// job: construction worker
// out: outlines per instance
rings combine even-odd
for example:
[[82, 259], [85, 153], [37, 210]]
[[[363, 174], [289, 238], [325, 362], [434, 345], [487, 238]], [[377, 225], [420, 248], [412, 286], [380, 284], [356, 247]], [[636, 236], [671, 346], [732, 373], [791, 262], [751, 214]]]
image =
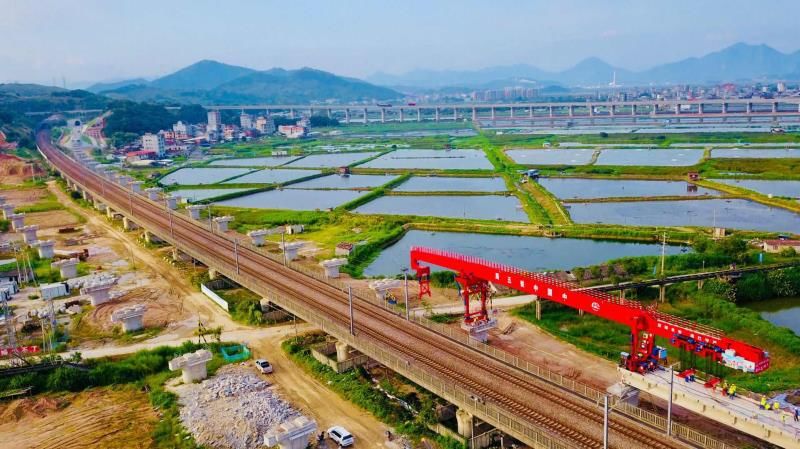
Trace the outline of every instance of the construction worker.
[[794, 421], [796, 422], [800, 422], [800, 408], [796, 407], [794, 409]]
[[732, 400], [735, 396], [736, 388], [735, 384], [733, 384], [729, 387], [728, 391], [728, 395]]
[[766, 397], [762, 395], [760, 402], [760, 408], [766, 410], [767, 408], [767, 401]]
[[780, 406], [778, 402], [776, 400], [773, 404], [773, 409], [774, 411], [778, 411], [780, 410]]
[[723, 381], [722, 386], [722, 393], [725, 397], [728, 393], [728, 386], [727, 381]]
[[786, 415], [787, 414], [783, 413], [781, 415], [781, 420], [783, 425], [787, 424], [786, 423]]

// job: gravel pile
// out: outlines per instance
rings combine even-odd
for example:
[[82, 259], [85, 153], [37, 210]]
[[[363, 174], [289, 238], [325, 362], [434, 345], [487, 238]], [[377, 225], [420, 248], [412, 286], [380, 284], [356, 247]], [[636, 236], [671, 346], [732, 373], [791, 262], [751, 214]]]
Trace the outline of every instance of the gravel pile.
[[182, 385], [176, 389], [179, 397], [181, 423], [192, 433], [198, 444], [216, 448], [245, 449], [263, 447], [263, 434], [273, 427], [299, 414], [289, 404], [269, 388], [269, 384], [248, 368], [240, 365], [230, 365], [219, 369], [216, 375], [198, 384]]

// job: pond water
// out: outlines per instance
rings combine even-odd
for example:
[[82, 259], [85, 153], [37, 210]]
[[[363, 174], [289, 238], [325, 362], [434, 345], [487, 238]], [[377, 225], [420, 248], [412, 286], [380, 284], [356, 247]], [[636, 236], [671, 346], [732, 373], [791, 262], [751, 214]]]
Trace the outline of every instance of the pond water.
[[291, 185], [291, 188], [323, 189], [327, 188], [338, 189], [346, 189], [369, 188], [377, 187], [385, 184], [397, 178], [397, 175], [364, 175], [352, 174], [348, 176], [342, 176], [334, 174]]
[[702, 158], [704, 153], [703, 149], [640, 149], [624, 149], [602, 150], [595, 165], [641, 166], [689, 166], [697, 164]]
[[590, 163], [595, 149], [543, 149], [539, 150], [523, 149], [510, 149], [505, 152], [516, 163], [528, 165], [586, 165]]
[[421, 149], [399, 149], [359, 166], [361, 168], [413, 169], [489, 169], [493, 168], [483, 151], [474, 149], [443, 150]]
[[288, 167], [298, 167], [321, 168], [347, 166], [359, 161], [361, 161], [376, 156], [380, 152], [357, 152], [353, 153], [337, 153], [315, 154], [309, 155], [286, 165]]
[[730, 148], [723, 148], [721, 149], [712, 149], [711, 154], [711, 158], [754, 158], [758, 159], [765, 158], [800, 158], [800, 149], [794, 148], [784, 149], [780, 149]]
[[704, 200], [652, 201], [631, 202], [570, 203], [569, 212], [573, 220], [578, 223], [599, 223], [647, 226], [695, 226], [710, 227], [715, 226], [735, 229], [800, 233], [800, 216], [783, 209], [771, 207], [743, 199], [710, 199]]
[[506, 221], [529, 222], [528, 218], [524, 210], [518, 207], [520, 203], [516, 196], [485, 195], [481, 196], [444, 196], [428, 195], [426, 196], [383, 196], [357, 208], [354, 212], [368, 214], [411, 215], [491, 220], [500, 219]]
[[716, 195], [721, 192], [697, 186], [697, 192], [687, 192], [688, 183], [684, 181], [664, 181], [630, 180], [586, 179], [558, 178], [540, 178], [539, 183], [546, 189], [551, 192], [559, 199], [585, 199], [619, 197], [644, 197], [667, 196], [687, 196]]
[[273, 167], [283, 165], [295, 160], [299, 158], [296, 156], [269, 156], [265, 157], [250, 158], [234, 159], [233, 158], [227, 159], [217, 160], [210, 163], [209, 166], [256, 166]]
[[500, 177], [487, 178], [473, 177], [432, 177], [416, 176], [409, 179], [394, 189], [395, 191], [412, 192], [423, 192], [444, 191], [453, 192], [457, 191], [480, 192], [500, 192], [508, 190], [503, 179]]
[[779, 196], [796, 198], [800, 198], [800, 181], [778, 180], [757, 180], [717, 179], [714, 181], [755, 191], [767, 195]]
[[[575, 267], [598, 264], [611, 259], [633, 256], [660, 255], [661, 247], [657, 244], [649, 244], [581, 239], [536, 237], [444, 232], [434, 232], [411, 230], [398, 242], [382, 251], [378, 258], [363, 271], [366, 276], [392, 275], [401, 274], [401, 268], [409, 266], [409, 251], [412, 246], [423, 246], [452, 251], [503, 263], [532, 271], [567, 270]], [[667, 254], [676, 254], [680, 252], [680, 247], [667, 246]]]
[[349, 190], [314, 190], [289, 189], [285, 190], [273, 190], [261, 192], [215, 203], [217, 205], [235, 207], [271, 209], [304, 210], [311, 210], [333, 208], [357, 198], [366, 193]]
[[185, 185], [191, 185], [212, 184], [217, 183], [226, 179], [248, 173], [251, 169], [241, 168], [183, 168], [167, 175], [159, 181], [163, 185], [170, 185], [174, 184]]
[[264, 169], [227, 181], [222, 184], [241, 183], [266, 184], [277, 183], [284, 183], [293, 180], [321, 173], [320, 171], [314, 170], [290, 169]]
[[231, 188], [229, 189], [181, 189], [169, 192], [172, 194], [180, 196], [182, 198], [187, 199], [191, 202], [194, 202], [232, 193], [247, 191], [253, 189], [237, 188]]
[[759, 312], [762, 317], [773, 324], [791, 329], [795, 334], [800, 335], [800, 298], [777, 298], [768, 300], [755, 302], [747, 304], [748, 308]]

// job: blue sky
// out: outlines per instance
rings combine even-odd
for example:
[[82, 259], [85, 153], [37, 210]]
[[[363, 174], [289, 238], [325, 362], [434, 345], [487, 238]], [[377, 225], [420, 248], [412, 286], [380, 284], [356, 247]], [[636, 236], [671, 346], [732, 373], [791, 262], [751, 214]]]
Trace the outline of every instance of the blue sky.
[[309, 66], [348, 76], [365, 77], [377, 71], [397, 73], [419, 68], [442, 69], [469, 69], [526, 62], [547, 69], [563, 69], [586, 57], [597, 56], [613, 64], [637, 70], [691, 56], [699, 56], [739, 41], [756, 44], [765, 43], [787, 53], [800, 49], [800, 1], [688, 0], [651, 1], [645, 0], [527, 0], [406, 0], [400, 1], [334, 0], [231, 1], [181, 0], [0, 0], [0, 27], [4, 42], [0, 47], [0, 82], [16, 81], [49, 84], [65, 76], [68, 87], [82, 82], [163, 75], [204, 58], [260, 69]]

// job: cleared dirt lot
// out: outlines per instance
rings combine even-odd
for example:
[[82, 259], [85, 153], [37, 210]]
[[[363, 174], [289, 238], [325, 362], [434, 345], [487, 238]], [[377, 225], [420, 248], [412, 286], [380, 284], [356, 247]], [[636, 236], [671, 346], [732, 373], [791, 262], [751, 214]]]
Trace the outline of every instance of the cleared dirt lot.
[[130, 389], [95, 389], [81, 393], [27, 398], [0, 404], [0, 439], [6, 449], [57, 447], [63, 449], [79, 449], [91, 447], [115, 448], [147, 448], [151, 446], [149, 434], [158, 419], [157, 413], [150, 406], [146, 394]]

